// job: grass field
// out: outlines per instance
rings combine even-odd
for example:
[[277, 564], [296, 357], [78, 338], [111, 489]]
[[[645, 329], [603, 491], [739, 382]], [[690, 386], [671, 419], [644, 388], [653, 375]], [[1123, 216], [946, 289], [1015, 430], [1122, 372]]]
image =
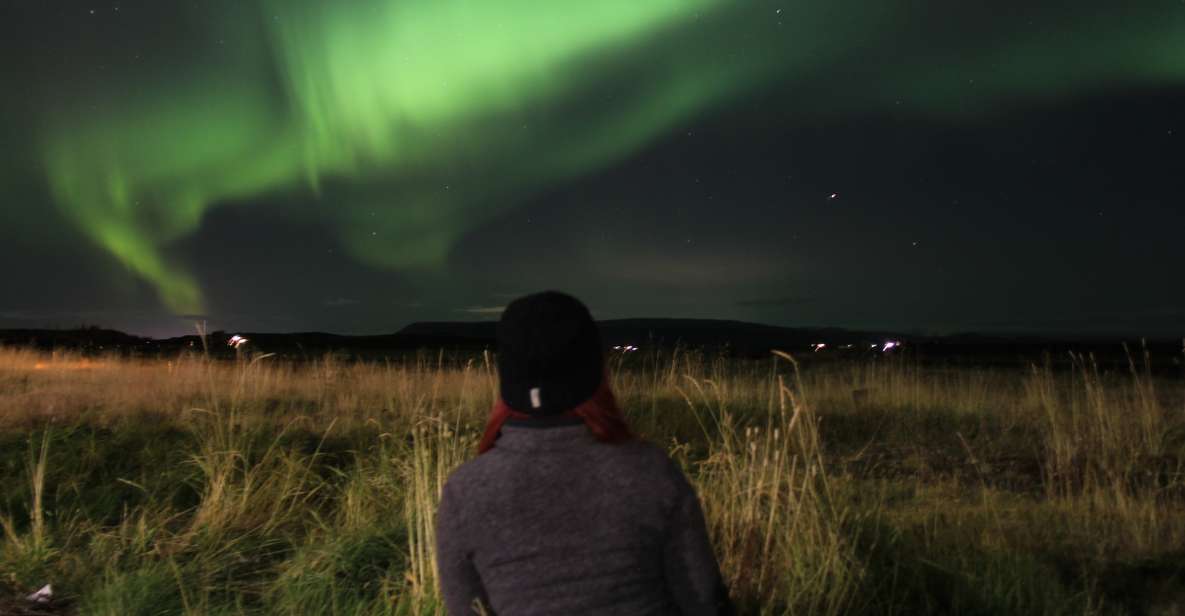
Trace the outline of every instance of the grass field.
[[[725, 360], [678, 352], [613, 358], [613, 386], [634, 428], [680, 461], [700, 493], [718, 556], [735, 600], [745, 614], [1185, 614], [1185, 380], [1153, 376], [1138, 356], [1127, 371], [1104, 372], [1080, 357], [1071, 371], [1039, 366], [987, 369], [922, 367], [903, 358], [802, 365], [777, 354], [764, 361]], [[211, 361], [197, 354], [156, 361], [0, 350], [0, 613], [167, 614], [439, 614], [433, 560], [433, 517], [440, 487], [450, 469], [471, 457], [497, 387], [491, 358], [435, 355], [373, 363], [322, 360], [298, 363], [245, 354], [237, 361]], [[36, 608], [18, 598], [52, 582], [55, 603]]]

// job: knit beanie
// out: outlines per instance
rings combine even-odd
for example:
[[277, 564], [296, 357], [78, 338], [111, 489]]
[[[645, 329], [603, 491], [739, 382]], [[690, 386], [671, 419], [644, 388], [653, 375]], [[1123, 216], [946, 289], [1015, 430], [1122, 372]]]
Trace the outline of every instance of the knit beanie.
[[536, 416], [556, 415], [571, 409], [594, 396], [604, 376], [604, 355], [599, 331], [586, 306], [572, 296], [556, 291], [546, 291], [517, 298], [506, 307], [497, 326], [497, 362], [502, 400], [514, 410]]

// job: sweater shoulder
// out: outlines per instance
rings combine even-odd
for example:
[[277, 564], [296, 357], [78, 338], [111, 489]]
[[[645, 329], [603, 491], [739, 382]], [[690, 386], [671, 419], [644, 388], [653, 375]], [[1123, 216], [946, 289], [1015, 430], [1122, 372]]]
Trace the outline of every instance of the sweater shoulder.
[[678, 468], [665, 449], [654, 443], [640, 439], [634, 439], [622, 445], [623, 449], [632, 460], [643, 467], [657, 471], [661, 470], [665, 476], [673, 470]]
[[444, 484], [445, 489], [463, 489], [468, 485], [482, 482], [483, 476], [490, 472], [491, 468], [492, 452], [485, 454], [479, 455], [460, 464], [449, 473]]
[[[649, 441], [638, 439], [616, 444], [599, 444], [589, 451], [588, 463], [615, 467], [639, 477], [647, 476], [664, 484], [678, 484], [681, 472], [678, 466], [663, 448]], [[501, 451], [495, 448], [461, 464], [450, 473], [444, 485], [468, 492], [490, 485], [491, 481], [500, 478], [512, 467], [522, 462], [520, 453]]]

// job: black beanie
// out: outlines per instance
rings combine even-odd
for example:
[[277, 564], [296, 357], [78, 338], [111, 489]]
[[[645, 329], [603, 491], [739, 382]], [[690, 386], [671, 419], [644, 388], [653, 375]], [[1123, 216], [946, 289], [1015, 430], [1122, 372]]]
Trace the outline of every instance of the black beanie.
[[502, 400], [515, 411], [542, 416], [560, 414], [577, 406], [591, 397], [600, 385], [604, 374], [604, 355], [599, 331], [587, 308], [575, 297], [556, 291], [546, 291], [517, 298], [506, 307], [497, 326], [497, 362]]

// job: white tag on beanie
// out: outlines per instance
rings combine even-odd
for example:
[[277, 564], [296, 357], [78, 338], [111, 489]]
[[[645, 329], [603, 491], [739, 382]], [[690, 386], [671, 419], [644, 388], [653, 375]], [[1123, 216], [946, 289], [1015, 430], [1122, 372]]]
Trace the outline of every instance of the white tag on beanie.
[[530, 395], [532, 408], [541, 408], [540, 388], [536, 387], [530, 389]]

